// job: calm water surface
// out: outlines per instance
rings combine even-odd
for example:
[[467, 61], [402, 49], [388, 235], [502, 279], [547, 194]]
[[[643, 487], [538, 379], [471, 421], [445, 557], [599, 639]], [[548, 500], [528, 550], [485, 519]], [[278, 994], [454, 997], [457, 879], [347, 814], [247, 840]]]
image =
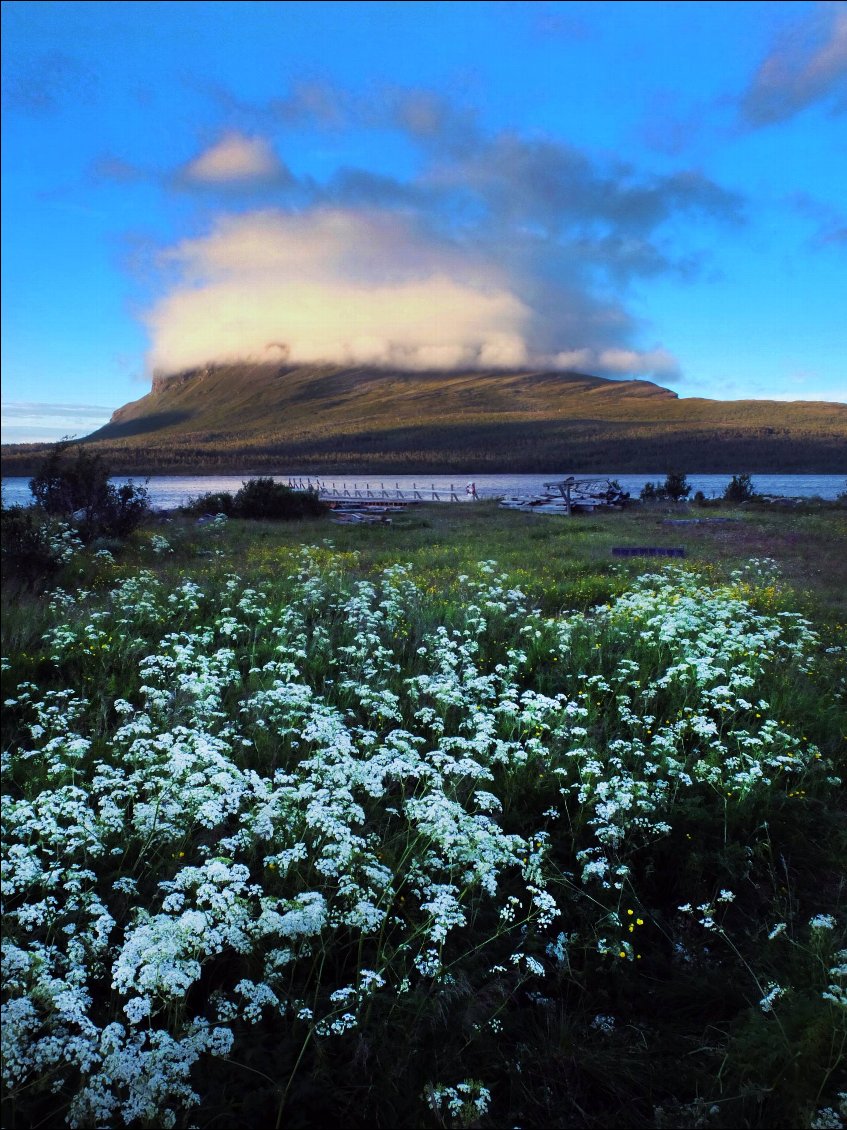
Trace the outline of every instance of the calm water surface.
[[[320, 483], [343, 491], [345, 487], [351, 492], [370, 488], [373, 492], [417, 489], [427, 494], [432, 490], [449, 495], [451, 488], [459, 498], [465, 499], [468, 484], [474, 482], [478, 497], [489, 498], [506, 495], [538, 493], [546, 482], [559, 481], [570, 472], [552, 471], [546, 474], [519, 475], [511, 474], [388, 476], [320, 476]], [[167, 510], [185, 504], [189, 499], [211, 491], [237, 491], [249, 475], [217, 475], [213, 476], [152, 476], [146, 481], [152, 504], [157, 509]], [[847, 489], [847, 477], [840, 475], [762, 475], [753, 475], [754, 489], [763, 494], [833, 500]], [[708, 498], [720, 497], [733, 476], [717, 474], [692, 475], [687, 476], [693, 493], [699, 490]], [[10, 477], [2, 479], [2, 495], [5, 505], [30, 504], [29, 478]], [[647, 481], [664, 482], [665, 473], [619, 474], [610, 471], [606, 477], [615, 479], [636, 498]], [[290, 480], [315, 485], [318, 480], [313, 476], [293, 474], [272, 476], [278, 481], [286, 483]], [[145, 480], [116, 477], [111, 480], [116, 484], [132, 481], [142, 484]]]

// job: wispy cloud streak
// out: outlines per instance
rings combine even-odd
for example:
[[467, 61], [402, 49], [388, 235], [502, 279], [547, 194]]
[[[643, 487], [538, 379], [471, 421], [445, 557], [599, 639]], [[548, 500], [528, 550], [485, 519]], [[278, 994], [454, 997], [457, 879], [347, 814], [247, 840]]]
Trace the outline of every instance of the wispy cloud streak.
[[741, 103], [742, 116], [749, 126], [762, 127], [789, 119], [815, 102], [830, 100], [833, 112], [843, 113], [847, 108], [847, 3], [838, 1], [817, 4], [812, 13], [792, 29], [791, 34], [773, 48], [761, 63]]

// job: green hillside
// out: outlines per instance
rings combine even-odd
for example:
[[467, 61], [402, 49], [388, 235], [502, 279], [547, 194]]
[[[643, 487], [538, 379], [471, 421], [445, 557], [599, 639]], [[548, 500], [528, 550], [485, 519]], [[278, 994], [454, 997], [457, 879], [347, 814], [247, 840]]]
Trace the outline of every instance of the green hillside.
[[[685, 398], [647, 381], [615, 381], [574, 373], [539, 371], [475, 371], [415, 373], [333, 366], [281, 366], [237, 364], [215, 366], [155, 379], [149, 394], [115, 412], [109, 424], [83, 440], [103, 453], [117, 473], [184, 473], [194, 471], [275, 471], [293, 469], [316, 472], [547, 471], [552, 469], [638, 471], [675, 467], [690, 472], [847, 472], [847, 405], [821, 402], [719, 401]], [[2, 467], [7, 475], [31, 473], [46, 445], [4, 446]]]

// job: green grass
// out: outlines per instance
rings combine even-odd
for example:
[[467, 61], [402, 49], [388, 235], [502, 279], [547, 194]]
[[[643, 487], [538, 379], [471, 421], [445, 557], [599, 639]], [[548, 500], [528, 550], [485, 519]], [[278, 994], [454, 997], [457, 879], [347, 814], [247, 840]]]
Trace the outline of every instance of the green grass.
[[[628, 578], [656, 570], [657, 558], [614, 559], [612, 547], [646, 545], [685, 548], [685, 562], [721, 578], [753, 559], [771, 558], [778, 564], [784, 581], [778, 593], [762, 586], [758, 601], [788, 602], [809, 612], [824, 630], [842, 631], [847, 620], [847, 511], [833, 504], [813, 504], [790, 511], [748, 507], [706, 509], [661, 506], [575, 517], [524, 514], [499, 508], [496, 503], [483, 502], [458, 506], [423, 504], [393, 517], [390, 524], [335, 525], [328, 520], [282, 523], [230, 523], [217, 539], [215, 551], [192, 519], [173, 517], [160, 527], [172, 538], [176, 553], [156, 566], [173, 571], [190, 562], [202, 569], [230, 568], [270, 578], [277, 567], [277, 554], [295, 551], [300, 545], [330, 542], [341, 554], [356, 554], [349, 567], [359, 575], [367, 576], [397, 561], [410, 562], [436, 591], [451, 589], [458, 575], [480, 560], [493, 559], [514, 578], [545, 613], [553, 614], [565, 608], [590, 608], [624, 587]], [[667, 519], [702, 517], [702, 526], [670, 526]], [[145, 560], [143, 536], [126, 561]]]

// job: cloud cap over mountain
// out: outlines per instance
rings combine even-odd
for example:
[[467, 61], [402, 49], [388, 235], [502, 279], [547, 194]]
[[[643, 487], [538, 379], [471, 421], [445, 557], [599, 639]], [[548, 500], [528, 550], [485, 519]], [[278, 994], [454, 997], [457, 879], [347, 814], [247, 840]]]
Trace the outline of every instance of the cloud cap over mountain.
[[538, 301], [537, 279], [497, 263], [487, 249], [435, 236], [401, 214], [320, 207], [301, 214], [272, 209], [221, 218], [208, 235], [182, 242], [162, 254], [162, 263], [178, 273], [178, 282], [146, 315], [153, 343], [149, 360], [155, 371], [174, 371], [218, 361], [287, 359], [294, 363], [318, 361], [394, 366], [403, 369], [508, 368], [530, 364], [563, 368], [583, 367], [613, 374], [667, 374], [676, 371], [676, 360], [659, 347], [644, 352], [625, 347], [631, 324], [624, 314], [566, 286], [548, 286]]

